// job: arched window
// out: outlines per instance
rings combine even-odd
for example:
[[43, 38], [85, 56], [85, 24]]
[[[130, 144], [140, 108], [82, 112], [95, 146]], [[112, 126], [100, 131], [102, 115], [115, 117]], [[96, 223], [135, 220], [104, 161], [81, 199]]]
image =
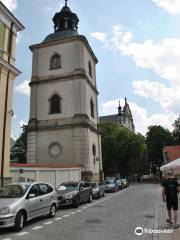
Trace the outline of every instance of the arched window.
[[56, 53], [51, 57], [50, 62], [50, 69], [53, 70], [61, 68], [61, 56], [57, 53]]
[[91, 117], [95, 118], [94, 117], [94, 104], [92, 99], [92, 97], [90, 101], [90, 105]]
[[50, 100], [50, 113], [53, 114], [57, 114], [62, 112], [61, 109], [61, 101], [62, 101], [59, 95], [56, 94], [52, 96]]
[[92, 152], [94, 157], [96, 157], [96, 145], [94, 143], [92, 146]]
[[88, 64], [89, 72], [89, 74], [92, 78], [92, 68], [90, 60]]

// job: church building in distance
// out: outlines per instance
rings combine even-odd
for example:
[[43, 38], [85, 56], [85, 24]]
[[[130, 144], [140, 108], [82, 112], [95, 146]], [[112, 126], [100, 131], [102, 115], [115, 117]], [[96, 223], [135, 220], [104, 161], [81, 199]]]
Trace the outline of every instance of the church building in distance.
[[28, 127], [28, 136], [27, 159], [28, 163], [40, 165], [65, 165], [70, 166], [79, 164], [82, 168], [82, 178], [89, 180], [92, 179], [97, 180], [101, 177], [102, 169], [101, 144], [100, 134], [98, 126], [99, 122], [98, 111], [98, 92], [96, 82], [96, 65], [98, 61], [85, 36], [78, 34], [78, 17], [67, 5], [67, 0], [66, 0], [65, 5], [60, 12], [56, 13], [53, 19], [54, 27], [54, 32], [46, 37], [41, 43], [30, 46], [33, 55], [32, 72], [32, 78], [30, 84], [31, 89], [30, 104], [30, 117]]
[[134, 126], [132, 114], [128, 103], [126, 97], [125, 100], [125, 104], [123, 108], [121, 106], [119, 101], [118, 112], [118, 114], [103, 116], [100, 117], [100, 123], [113, 123], [119, 127], [124, 127], [128, 129], [133, 132], [135, 132], [135, 126]]

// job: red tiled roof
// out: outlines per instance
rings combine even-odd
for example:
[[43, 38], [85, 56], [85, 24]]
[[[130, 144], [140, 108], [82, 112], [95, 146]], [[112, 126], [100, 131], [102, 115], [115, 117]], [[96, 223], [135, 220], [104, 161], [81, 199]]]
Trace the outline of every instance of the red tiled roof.
[[177, 146], [166, 146], [163, 148], [163, 152], [165, 153], [168, 158], [169, 161], [172, 161], [178, 158], [180, 158], [180, 145], [175, 145]]
[[26, 168], [26, 167], [37, 168], [81, 168], [82, 166], [83, 165], [77, 164], [34, 164], [26, 163], [28, 164], [16, 163], [10, 163], [10, 167]]

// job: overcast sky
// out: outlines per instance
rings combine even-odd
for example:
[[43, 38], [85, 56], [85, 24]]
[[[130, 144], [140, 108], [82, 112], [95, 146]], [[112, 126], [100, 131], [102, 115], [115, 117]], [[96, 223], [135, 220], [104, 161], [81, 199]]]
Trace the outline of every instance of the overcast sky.
[[[180, 0], [113, 0], [109, 1], [103, 0], [69, 0], [68, 4], [72, 10], [77, 14], [80, 20], [78, 33], [86, 36], [94, 52], [99, 60], [97, 67], [97, 82], [99, 93], [99, 111], [100, 115], [113, 114], [117, 113], [118, 101], [121, 100], [122, 107], [124, 104], [124, 97], [127, 97], [133, 115], [136, 131], [145, 134], [149, 125], [161, 125], [171, 130], [173, 122], [178, 116], [180, 112], [180, 6]], [[13, 107], [15, 114], [13, 119], [12, 134], [13, 137], [18, 137], [20, 132], [20, 126], [24, 123], [28, 123], [29, 113], [29, 89], [28, 84], [31, 78], [31, 68], [32, 56], [28, 46], [36, 43], [40, 43], [49, 33], [53, 32], [53, 26], [52, 19], [55, 13], [59, 11], [64, 4], [64, 0], [1, 0], [24, 25], [26, 29], [18, 35], [16, 56], [17, 60], [16, 65], [22, 72], [21, 76], [16, 79], [14, 89]]]

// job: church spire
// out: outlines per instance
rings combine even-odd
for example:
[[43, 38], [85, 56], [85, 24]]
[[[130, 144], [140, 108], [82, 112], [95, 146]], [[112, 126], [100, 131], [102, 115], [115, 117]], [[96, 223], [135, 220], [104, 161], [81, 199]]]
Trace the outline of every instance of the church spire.
[[125, 96], [125, 105], [127, 105], [127, 98]]
[[118, 115], [121, 115], [122, 113], [122, 109], [120, 104], [120, 100], [119, 100], [118, 113]]
[[54, 29], [55, 33], [58, 32], [63, 32], [67, 30], [74, 32], [77, 32], [78, 26], [78, 24], [79, 20], [77, 15], [71, 11], [71, 10], [67, 5], [68, 0], [65, 0], [65, 5], [61, 10], [60, 12], [56, 13], [53, 19], [54, 25]]

